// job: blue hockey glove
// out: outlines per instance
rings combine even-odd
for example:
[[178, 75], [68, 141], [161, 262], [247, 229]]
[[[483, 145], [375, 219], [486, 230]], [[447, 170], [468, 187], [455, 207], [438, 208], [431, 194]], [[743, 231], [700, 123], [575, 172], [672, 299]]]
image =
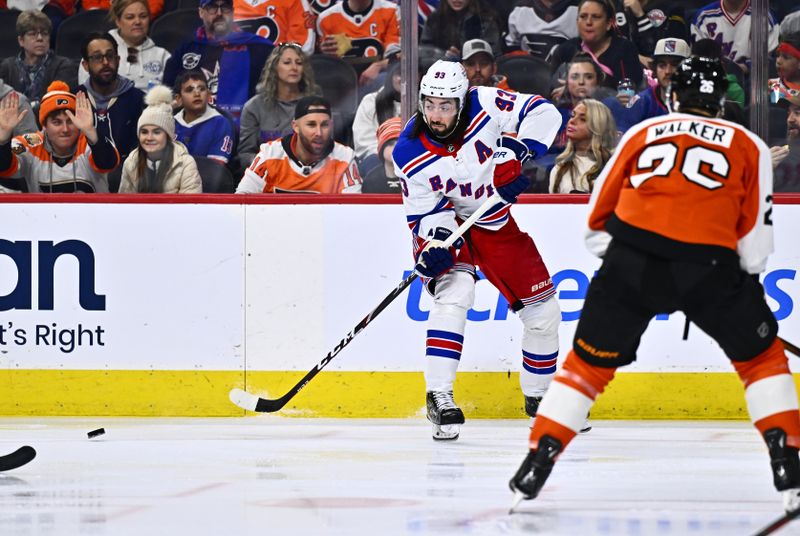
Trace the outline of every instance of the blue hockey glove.
[[464, 242], [463, 238], [459, 238], [454, 244], [448, 248], [443, 247], [443, 242], [453, 233], [449, 229], [442, 227], [437, 227], [433, 234], [432, 238], [426, 247], [419, 256], [416, 271], [424, 277], [434, 278], [446, 272], [454, 266], [458, 248], [462, 246]]
[[515, 203], [519, 194], [525, 191], [530, 185], [530, 180], [521, 173], [521, 165], [531, 156], [526, 145], [512, 137], [504, 136], [497, 140], [497, 148], [493, 156], [495, 166], [494, 171], [493, 183], [496, 191], [507, 203]]

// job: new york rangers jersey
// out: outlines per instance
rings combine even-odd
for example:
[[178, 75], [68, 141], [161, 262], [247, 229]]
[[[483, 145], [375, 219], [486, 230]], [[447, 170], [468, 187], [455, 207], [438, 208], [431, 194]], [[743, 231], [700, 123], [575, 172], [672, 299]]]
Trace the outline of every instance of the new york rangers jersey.
[[185, 121], [183, 110], [175, 115], [175, 125], [176, 139], [184, 144], [191, 155], [212, 158], [227, 165], [233, 151], [235, 134], [233, 125], [231, 121], [212, 107], [208, 106], [205, 113], [190, 123]]
[[[424, 133], [412, 138], [414, 119], [407, 123], [393, 152], [395, 171], [400, 180], [408, 226], [415, 236], [427, 241], [437, 227], [443, 227], [454, 231], [457, 227], [455, 218], [467, 219], [493, 192], [493, 157], [497, 140], [505, 133], [515, 133], [535, 155], [544, 155], [554, 139], [561, 124], [561, 115], [553, 105], [541, 96], [512, 92], [490, 87], [473, 87], [467, 92], [465, 111], [469, 125], [460, 142], [444, 145]], [[492, 231], [503, 227], [510, 217], [510, 205], [499, 203], [475, 224]]]
[[[739, 63], [751, 60], [750, 53], [750, 43], [752, 11], [750, 1], [741, 12], [733, 16], [724, 9], [722, 2], [719, 0], [698, 10], [691, 22], [690, 28], [692, 42], [707, 38], [713, 39], [722, 45], [722, 55], [735, 62]], [[772, 51], [778, 46], [779, 26], [771, 10], [768, 16], [768, 51]]]

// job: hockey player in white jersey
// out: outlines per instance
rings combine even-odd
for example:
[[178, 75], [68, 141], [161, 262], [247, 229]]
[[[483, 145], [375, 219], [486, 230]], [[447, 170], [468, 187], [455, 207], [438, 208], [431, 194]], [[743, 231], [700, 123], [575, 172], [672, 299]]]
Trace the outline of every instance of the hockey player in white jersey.
[[[425, 374], [427, 415], [433, 426], [433, 439], [456, 440], [465, 417], [453, 398], [453, 385], [461, 356], [467, 312], [473, 306], [477, 266], [501, 292], [523, 323], [521, 384], [527, 413], [532, 417], [555, 372], [560, 314], [552, 281], [531, 237], [520, 230], [510, 213], [510, 206], [530, 183], [521, 172], [522, 162], [546, 152], [562, 122], [556, 108], [542, 97], [487, 87], [470, 87], [462, 64], [440, 60], [433, 64], [420, 82], [419, 110], [406, 125], [393, 152], [395, 170], [400, 182], [418, 270], [434, 300], [427, 326]], [[503, 198], [448, 250], [441, 243], [495, 191]]]

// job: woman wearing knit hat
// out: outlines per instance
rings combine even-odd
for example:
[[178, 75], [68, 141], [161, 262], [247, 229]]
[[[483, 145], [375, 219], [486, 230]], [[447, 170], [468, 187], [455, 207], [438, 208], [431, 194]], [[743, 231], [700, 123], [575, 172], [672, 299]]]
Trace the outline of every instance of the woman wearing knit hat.
[[119, 156], [113, 143], [108, 136], [99, 136], [94, 124], [94, 115], [86, 93], [72, 94], [65, 82], [55, 81], [50, 84], [40, 104], [39, 118], [44, 130], [40, 132], [21, 135], [11, 139], [13, 130], [28, 112], [18, 112], [19, 96], [13, 91], [0, 102], [0, 191], [18, 191], [58, 193], [63, 192], [108, 192], [107, 173], [116, 168], [119, 162]]
[[172, 92], [167, 86], [156, 86], [147, 93], [145, 100], [147, 106], [137, 122], [139, 145], [124, 161], [119, 193], [202, 193], [201, 178], [195, 161], [183, 144], [175, 140], [175, 124], [172, 109]]

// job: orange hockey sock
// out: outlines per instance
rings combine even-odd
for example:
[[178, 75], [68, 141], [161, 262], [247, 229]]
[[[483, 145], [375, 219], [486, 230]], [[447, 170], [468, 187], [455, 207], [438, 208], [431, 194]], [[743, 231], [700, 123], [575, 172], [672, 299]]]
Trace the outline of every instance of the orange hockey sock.
[[761, 434], [772, 428], [779, 428], [785, 432], [787, 438], [786, 442], [790, 447], [800, 448], [800, 414], [798, 410], [797, 393], [782, 344], [777, 338], [770, 347], [750, 361], [744, 362], [731, 362], [745, 385], [745, 396], [751, 419]]
[[539, 407], [530, 436], [530, 449], [537, 449], [539, 438], [548, 435], [560, 441], [564, 449], [582, 427], [588, 413], [596, 398], [613, 378], [616, 368], [604, 368], [591, 365], [570, 351], [561, 369], [556, 375]]

